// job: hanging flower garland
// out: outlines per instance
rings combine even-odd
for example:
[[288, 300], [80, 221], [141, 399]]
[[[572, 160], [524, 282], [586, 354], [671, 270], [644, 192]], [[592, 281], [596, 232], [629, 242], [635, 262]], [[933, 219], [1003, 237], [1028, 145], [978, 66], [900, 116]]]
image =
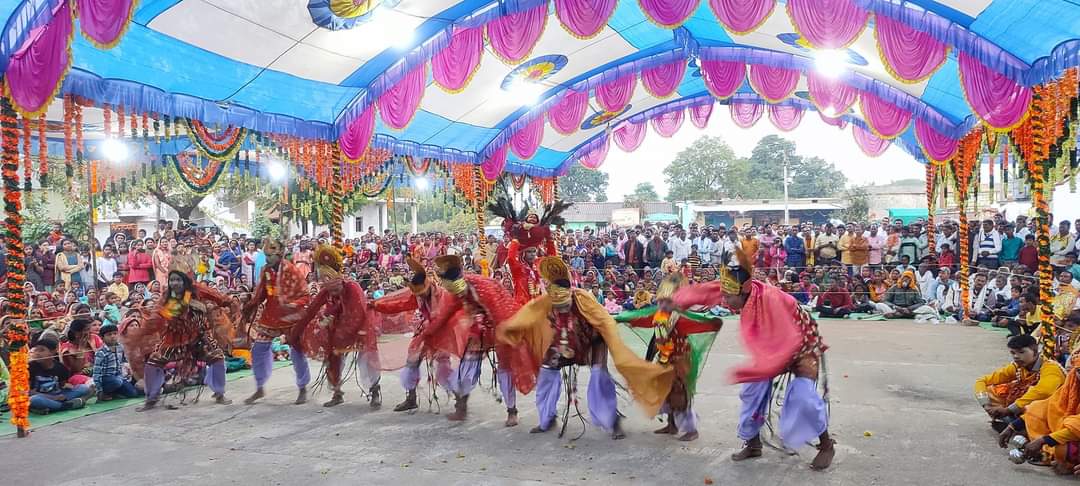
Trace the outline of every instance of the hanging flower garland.
[[525, 183], [526, 179], [526, 174], [510, 174], [511, 183], [515, 190], [520, 191], [524, 188]]
[[960, 283], [961, 295], [961, 300], [963, 304], [963, 318], [968, 318], [970, 310], [968, 297], [970, 290], [968, 275], [970, 262], [970, 247], [967, 208], [966, 201], [969, 195], [969, 190], [973, 172], [978, 168], [979, 146], [981, 139], [981, 129], [978, 128], [960, 140], [956, 154], [951, 161], [951, 168], [956, 191], [954, 196], [958, 205], [959, 215], [959, 229], [958, 242], [960, 249], [959, 259], [960, 259], [958, 279]]
[[[230, 126], [216, 132], [211, 131], [200, 121], [187, 118], [180, 118], [181, 124], [185, 127], [196, 150], [202, 155], [208, 158], [221, 161], [231, 160], [242, 147], [249, 131], [242, 127]], [[131, 124], [134, 132], [134, 123]]]
[[67, 95], [63, 98], [64, 118], [64, 152], [65, 170], [66, 186], [69, 192], [71, 191], [74, 172], [73, 129], [72, 125], [74, 117], [74, 103], [71, 95]]
[[26, 437], [29, 427], [29, 364], [28, 353], [29, 331], [24, 320], [27, 314], [27, 306], [24, 291], [25, 274], [24, 251], [22, 235], [21, 197], [18, 184], [19, 136], [17, 115], [8, 98], [0, 98], [0, 127], [2, 139], [2, 165], [0, 169], [4, 185], [5, 235], [7, 272], [6, 276], [7, 290], [7, 305], [2, 311], [10, 317], [3, 331], [10, 356], [10, 389], [7, 400], [12, 414], [11, 423], [17, 427], [19, 437]]
[[32, 169], [31, 146], [31, 120], [24, 115], [21, 120], [22, 136], [23, 172], [23, 191], [30, 192], [32, 188]]
[[162, 155], [167, 163], [173, 166], [180, 178], [189, 189], [200, 195], [206, 194], [213, 189], [220, 178], [226, 171], [229, 161], [225, 161], [209, 158], [204, 166], [199, 164], [200, 157], [193, 158], [185, 153], [176, 155]]
[[46, 133], [46, 129], [47, 121], [44, 113], [39, 116], [37, 121], [38, 151], [38, 163], [39, 183], [42, 189], [48, 186], [48, 149]]
[[432, 159], [428, 158], [421, 158], [419, 164], [416, 163], [416, 158], [411, 156], [404, 156], [404, 164], [412, 175], [417, 177], [421, 177], [427, 174], [427, 173], [430, 168]]
[[393, 178], [388, 173], [380, 173], [372, 176], [369, 181], [362, 185], [360, 191], [365, 197], [372, 198], [378, 197], [380, 195], [388, 188]]
[[[926, 187], [928, 214], [927, 228], [926, 229], [928, 242], [935, 242], [936, 188], [937, 167], [934, 163], [930, 162], [926, 164]], [[936, 262], [936, 244], [929, 244], [928, 249], [930, 257]]]

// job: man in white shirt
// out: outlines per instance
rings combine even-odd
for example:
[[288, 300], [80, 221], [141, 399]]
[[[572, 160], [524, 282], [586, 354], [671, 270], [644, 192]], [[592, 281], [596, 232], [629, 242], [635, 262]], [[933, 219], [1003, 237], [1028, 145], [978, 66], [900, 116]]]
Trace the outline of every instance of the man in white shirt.
[[942, 250], [942, 245], [948, 244], [950, 248], [954, 250], [958, 248], [957, 243], [957, 239], [956, 228], [949, 222], [942, 224], [941, 232], [936, 235], [936, 250], [939, 254]]
[[703, 265], [711, 265], [713, 262], [712, 256], [717, 250], [717, 246], [712, 237], [707, 230], [704, 230], [701, 237], [699, 238], [699, 242], [697, 242], [698, 250]]
[[1063, 268], [1068, 260], [1067, 255], [1072, 251], [1075, 246], [1075, 238], [1070, 232], [1071, 223], [1067, 220], [1062, 220], [1058, 226], [1058, 231], [1050, 237], [1050, 265], [1056, 268]]
[[685, 231], [680, 228], [675, 231], [675, 234], [670, 237], [667, 243], [668, 249], [672, 251], [674, 261], [679, 264], [689, 256], [690, 248], [691, 243], [685, 238]]
[[[118, 268], [118, 264], [115, 258], [115, 251], [111, 245], [106, 245], [103, 250], [103, 255], [96, 258], [98, 287], [102, 287], [107, 286], [112, 283], [113, 277]], [[96, 306], [96, 302], [91, 304]]]
[[987, 284], [987, 279], [985, 275], [980, 273], [975, 275], [974, 283], [969, 293], [969, 298], [970, 320], [977, 322], [989, 322], [991, 319], [991, 310], [996, 302], [996, 295]]
[[1001, 236], [997, 231], [992, 220], [988, 219], [982, 222], [982, 227], [974, 242], [973, 246], [972, 263], [980, 267], [992, 269], [997, 269], [999, 265], [999, 261], [998, 256], [1001, 250]]
[[1027, 234], [1028, 236], [1032, 232], [1028, 229], [1027, 222], [1027, 216], [1020, 215], [1016, 217], [1015, 226], [1016, 230], [1014, 234], [1022, 240], [1026, 239]]
[[928, 304], [935, 308], [941, 315], [945, 316], [947, 322], [951, 321], [955, 322], [956, 318], [961, 311], [961, 293], [958, 282], [951, 278], [951, 269], [947, 267], [942, 267], [939, 271], [935, 296]]

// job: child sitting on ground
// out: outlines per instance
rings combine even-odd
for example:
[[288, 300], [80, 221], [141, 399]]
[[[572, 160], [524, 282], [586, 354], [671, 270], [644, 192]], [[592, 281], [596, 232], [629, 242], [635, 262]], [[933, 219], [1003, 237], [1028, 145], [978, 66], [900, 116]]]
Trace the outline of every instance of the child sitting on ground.
[[98, 390], [98, 401], [108, 401], [116, 397], [125, 398], [133, 398], [141, 395], [132, 382], [130, 368], [123, 347], [118, 341], [118, 327], [108, 323], [101, 327], [99, 333], [104, 345], [95, 352], [93, 371], [93, 381]]
[[275, 361], [288, 361], [290, 358], [289, 349], [289, 345], [283, 341], [280, 336], [273, 339], [271, 347]]
[[30, 349], [29, 379], [30, 389], [30, 410], [35, 413], [46, 414], [56, 411], [82, 408], [85, 404], [85, 400], [94, 393], [94, 386], [85, 384], [72, 386], [67, 380], [73, 375], [60, 361], [58, 357], [58, 341], [47, 337], [36, 341]]

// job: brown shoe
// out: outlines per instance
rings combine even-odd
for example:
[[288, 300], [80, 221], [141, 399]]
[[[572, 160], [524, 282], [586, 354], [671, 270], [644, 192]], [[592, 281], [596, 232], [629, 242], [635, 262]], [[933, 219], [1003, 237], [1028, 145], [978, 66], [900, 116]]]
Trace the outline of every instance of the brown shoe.
[[339, 391], [335, 391], [331, 399], [323, 404], [324, 407], [331, 407], [342, 404], [344, 400], [343, 399], [343, 392]]
[[307, 391], [306, 387], [300, 387], [298, 392], [298, 396], [294, 402], [294, 404], [299, 405], [305, 404], [307, 401]]
[[232, 400], [227, 399], [223, 394], [214, 394], [213, 397], [216, 404], [221, 405], [229, 405], [233, 403]]
[[393, 410], [395, 412], [403, 412], [417, 409], [418, 407], [416, 395], [416, 390], [409, 390], [406, 397], [404, 401], [396, 405]]
[[449, 421], [464, 421], [467, 416], [467, 404], [469, 395], [464, 395], [462, 396], [456, 396], [455, 405], [455, 410], [446, 416]]
[[507, 408], [507, 417], [505, 423], [505, 427], [513, 427], [519, 425], [518, 418], [518, 412], [515, 406], [514, 408]]
[[824, 470], [830, 467], [832, 461], [835, 455], [835, 440], [833, 440], [828, 436], [828, 432], [823, 433], [821, 442], [817, 447], [819, 451], [811, 463], [810, 468], [816, 470]]
[[759, 436], [756, 436], [745, 442], [743, 449], [736, 453], [732, 454], [731, 459], [736, 462], [763, 456], [762, 455], [762, 443]]
[[244, 400], [244, 403], [249, 405], [253, 404], [258, 400], [264, 397], [265, 394], [262, 388], [257, 388], [255, 392], [251, 396]]
[[147, 400], [141, 407], [136, 408], [136, 412], [142, 412], [150, 410], [156, 408], [158, 400]]

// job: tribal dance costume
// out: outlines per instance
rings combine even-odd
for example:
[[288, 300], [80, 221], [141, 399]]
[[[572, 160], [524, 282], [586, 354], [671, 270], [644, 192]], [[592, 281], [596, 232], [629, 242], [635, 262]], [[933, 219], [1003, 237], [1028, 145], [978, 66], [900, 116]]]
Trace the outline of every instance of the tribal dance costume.
[[495, 343], [495, 329], [509, 320], [519, 308], [509, 293], [495, 280], [472, 274], [464, 275], [460, 256], [446, 255], [435, 259], [437, 274], [447, 294], [439, 301], [430, 323], [418, 337], [428, 347], [461, 358], [459, 368], [450, 381], [451, 389], [455, 396], [455, 411], [448, 415], [448, 420], [459, 421], [466, 419], [468, 397], [479, 381], [482, 359], [494, 350], [497, 360], [496, 377], [507, 411], [506, 427], [517, 426], [516, 390], [526, 395], [536, 386], [536, 368], [531, 366], [533, 359], [525, 346], [513, 346]]
[[406, 397], [403, 402], [395, 406], [394, 411], [399, 412], [417, 409], [416, 388], [419, 384], [421, 363], [426, 360], [435, 362], [435, 377], [428, 377], [447, 390], [452, 390], [451, 381], [452, 368], [449, 353], [437, 351], [425, 341], [425, 331], [430, 325], [433, 310], [437, 308], [439, 302], [446, 297], [446, 292], [441, 287], [430, 285], [425, 268], [410, 256], [407, 262], [413, 273], [407, 288], [393, 292], [369, 303], [375, 312], [388, 315], [410, 312], [420, 312], [420, 321], [409, 344], [405, 367], [401, 370], [400, 381], [406, 392]]
[[[298, 269], [284, 258], [282, 243], [270, 240], [264, 247], [266, 263], [262, 270], [260, 280], [251, 300], [243, 308], [243, 321], [250, 323], [262, 305], [257, 321], [250, 325], [249, 334], [253, 342], [251, 348], [252, 366], [257, 388], [253, 395], [244, 400], [246, 404], [251, 404], [264, 396], [263, 387], [270, 377], [273, 369], [273, 356], [271, 345], [274, 338], [287, 335], [300, 320], [302, 311], [311, 298], [307, 286]], [[307, 401], [307, 385], [310, 381], [310, 372], [306, 357], [299, 347], [290, 342], [290, 356], [296, 377], [296, 384], [299, 390], [295, 404], [301, 404]]]
[[648, 329], [650, 335], [646, 359], [672, 371], [673, 377], [669, 387], [663, 391], [663, 404], [659, 411], [667, 415], [667, 425], [654, 433], [673, 435], [683, 431], [680, 441], [692, 441], [698, 437], [697, 416], [693, 409], [693, 397], [696, 391], [696, 385], [716, 335], [723, 323], [719, 317], [676, 309], [671, 302], [672, 295], [685, 283], [682, 274], [675, 273], [667, 276], [657, 290], [657, 304], [632, 311], [626, 311], [615, 317], [615, 321], [627, 323], [632, 327]]
[[[225, 397], [225, 376], [224, 353], [219, 342], [231, 338], [232, 323], [226, 309], [234, 303], [223, 294], [193, 282], [192, 273], [193, 266], [188, 258], [177, 257], [172, 260], [168, 278], [169, 283], [161, 303], [155, 311], [149, 311], [141, 325], [131, 322], [123, 339], [135, 349], [151, 349], [147, 355], [138, 351], [136, 361], [145, 360], [142, 370], [146, 395], [145, 403], [138, 411], [150, 410], [157, 405], [166, 380], [165, 368], [171, 363], [176, 367], [176, 382], [182, 384], [198, 373], [198, 363], [205, 363], [207, 369], [204, 382], [211, 388], [216, 404], [231, 404]], [[174, 277], [180, 289], [174, 288]], [[231, 308], [233, 316], [237, 309]]]
[[537, 268], [538, 254], [542, 246], [545, 256], [556, 256], [557, 252], [551, 233], [551, 226], [565, 224], [561, 213], [572, 204], [556, 201], [546, 206], [543, 217], [524, 209], [520, 213], [514, 210], [511, 202], [506, 197], [501, 197], [489, 205], [488, 210], [496, 216], [503, 217], [503, 230], [513, 238], [508, 247], [507, 263], [509, 267], [514, 289], [514, 299], [519, 306], [524, 305], [537, 296], [541, 295], [542, 285], [540, 273]]
[[356, 361], [362, 388], [368, 390], [371, 408], [381, 407], [380, 374], [380, 360], [378, 348], [378, 330], [373, 316], [370, 312], [365, 291], [356, 282], [345, 280], [341, 274], [343, 257], [337, 249], [329, 245], [320, 245], [315, 251], [313, 257], [316, 272], [322, 285], [320, 291], [304, 310], [290, 335], [290, 342], [301, 349], [305, 355], [325, 362], [326, 374], [333, 390], [333, 397], [323, 405], [329, 407], [343, 403], [342, 374], [344, 368], [343, 355], [352, 352], [358, 353]]
[[815, 437], [819, 438], [818, 453], [811, 464], [811, 468], [819, 470], [829, 467], [835, 454], [834, 443], [828, 432], [828, 412], [825, 400], [817, 391], [817, 381], [822, 375], [819, 365], [827, 347], [821, 340], [816, 321], [803, 309], [795, 299], [778, 288], [751, 279], [753, 264], [744, 252], [737, 250], [740, 268], [733, 272], [721, 265], [721, 280], [685, 287], [673, 296], [674, 305], [684, 309], [699, 305], [722, 305], [740, 313], [740, 334], [752, 362], [733, 371], [733, 382], [744, 384], [739, 394], [742, 403], [738, 433], [746, 447], [731, 457], [736, 461], [759, 457], [763, 454], [760, 430], [768, 416], [774, 380], [788, 372], [792, 375], [779, 417], [780, 434], [785, 446], [793, 449], [808, 444]]
[[[536, 400], [540, 423], [529, 432], [534, 433], [545, 432], [555, 424], [560, 391], [563, 386], [563, 370], [569, 368], [568, 380], [576, 380], [573, 366], [590, 366], [587, 401], [592, 422], [611, 434], [614, 440], [626, 437], [621, 428], [614, 382], [606, 365], [609, 351], [617, 369], [628, 381], [631, 392], [642, 406], [655, 412], [663, 398], [663, 391], [657, 384], [671, 384], [671, 372], [659, 366], [640, 359], [622, 343], [615, 323], [607, 312], [588, 291], [571, 288], [569, 269], [559, 257], [546, 257], [540, 261], [539, 268], [547, 287], [547, 293], [535, 298], [519, 310], [508, 323], [496, 330], [497, 341], [516, 347], [524, 342], [534, 359], [533, 366], [539, 369]], [[567, 411], [576, 398], [571, 396], [568, 400]]]

